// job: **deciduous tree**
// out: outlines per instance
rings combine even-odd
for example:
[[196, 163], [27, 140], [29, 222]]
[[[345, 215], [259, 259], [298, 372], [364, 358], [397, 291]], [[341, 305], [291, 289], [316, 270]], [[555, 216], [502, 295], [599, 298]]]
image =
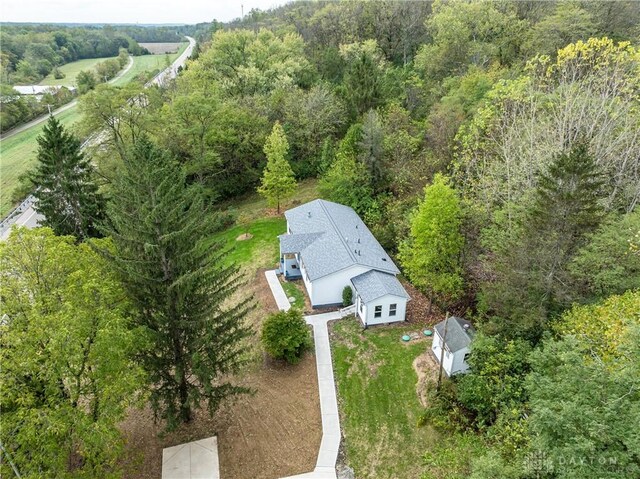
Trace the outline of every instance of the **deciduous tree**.
[[[8, 477], [13, 475], [6, 457], [10, 458], [23, 477], [108, 478], [120, 477], [119, 457], [123, 450], [123, 439], [118, 428], [129, 406], [135, 405], [144, 375], [133, 357], [146, 332], [132, 328], [130, 304], [117, 276], [109, 264], [86, 243], [76, 245], [72, 236], [55, 236], [50, 228], [22, 229], [14, 230], [6, 242], [0, 243], [0, 293], [3, 303], [3, 316], [0, 325], [0, 406], [2, 410], [2, 427], [0, 433], [3, 450], [0, 473]], [[91, 240], [96, 247], [110, 250], [112, 246], [108, 240]]]
[[424, 189], [424, 197], [420, 202], [412, 217], [410, 234], [409, 238], [400, 244], [399, 253], [401, 264], [414, 285], [427, 293], [431, 301], [437, 301], [440, 305], [444, 305], [458, 298], [462, 292], [463, 280], [461, 265], [461, 255], [464, 242], [461, 232], [462, 212], [458, 196], [446, 177], [437, 173], [431, 184]]

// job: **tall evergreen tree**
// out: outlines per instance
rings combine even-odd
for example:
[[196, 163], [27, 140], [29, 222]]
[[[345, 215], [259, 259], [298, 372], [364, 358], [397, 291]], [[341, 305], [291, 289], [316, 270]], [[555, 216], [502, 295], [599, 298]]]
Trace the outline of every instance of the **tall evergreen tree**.
[[113, 197], [108, 206], [107, 212], [111, 221], [105, 232], [112, 237], [116, 246], [115, 260], [138, 311], [138, 321], [149, 333], [151, 339], [140, 355], [140, 360], [150, 379], [152, 405], [156, 414], [166, 420], [168, 428], [191, 420], [193, 409], [199, 408], [202, 401], [206, 401], [210, 413], [214, 412], [224, 398], [247, 390], [230, 382], [229, 375], [244, 364], [244, 340], [250, 333], [243, 321], [252, 303], [239, 293], [240, 280], [236, 269], [225, 261], [225, 252], [221, 244], [212, 240], [212, 235], [220, 229], [217, 214], [207, 208], [198, 188], [187, 186], [185, 176], [175, 161], [142, 136], [126, 157], [122, 170], [113, 185]]
[[281, 200], [288, 198], [294, 193], [297, 187], [297, 183], [292, 169], [286, 158], [289, 149], [289, 145], [284, 130], [277, 120], [273, 127], [272, 132], [265, 143], [264, 150], [267, 157], [267, 161], [260, 187], [256, 190], [262, 195], [265, 196], [270, 206], [276, 205], [278, 214], [280, 212], [280, 204]]
[[383, 164], [384, 146], [384, 134], [381, 122], [378, 113], [374, 110], [370, 110], [365, 114], [362, 126], [362, 136], [358, 144], [359, 154], [359, 160], [366, 166], [374, 192], [378, 192], [386, 187], [387, 183], [387, 179], [385, 176], [385, 169]]
[[43, 134], [37, 138], [39, 163], [31, 177], [32, 182], [36, 188], [34, 195], [38, 201], [34, 208], [45, 217], [44, 224], [52, 228], [57, 235], [72, 235], [81, 239], [98, 235], [96, 224], [103, 218], [104, 200], [93, 180], [95, 171], [92, 165], [82, 152], [80, 141], [72, 134], [66, 131], [57, 119], [51, 116], [43, 129]]
[[539, 339], [542, 328], [550, 313], [557, 313], [567, 306], [572, 298], [573, 280], [569, 272], [569, 263], [586, 241], [587, 235], [595, 230], [603, 218], [604, 211], [599, 201], [603, 194], [604, 183], [586, 142], [580, 141], [572, 146], [570, 150], [555, 155], [546, 172], [539, 174], [537, 187], [533, 194], [531, 206], [518, 222], [517, 231], [513, 236], [495, 245], [488, 261], [494, 280], [483, 288], [483, 293], [488, 305], [500, 318], [501, 328], [507, 328], [515, 336], [525, 335], [534, 340]]

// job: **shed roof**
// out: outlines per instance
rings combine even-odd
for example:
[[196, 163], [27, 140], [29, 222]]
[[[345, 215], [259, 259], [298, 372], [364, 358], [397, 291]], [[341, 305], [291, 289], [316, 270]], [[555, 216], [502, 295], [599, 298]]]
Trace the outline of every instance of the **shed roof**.
[[[350, 207], [327, 201], [318, 199], [284, 212], [291, 234], [280, 236], [281, 246], [288, 250], [281, 252], [299, 253], [311, 281], [320, 278], [354, 265], [360, 265], [398, 275], [399, 270], [385, 251], [354, 210]], [[296, 251], [291, 250], [296, 247], [300, 249]], [[312, 240], [311, 234], [317, 235]], [[286, 238], [295, 236], [298, 238]]]
[[475, 334], [475, 330], [469, 321], [463, 319], [458, 317], [453, 316], [435, 325], [435, 329], [437, 333], [441, 338], [444, 337], [445, 321], [447, 324], [447, 331], [445, 345], [449, 351], [453, 353], [469, 346]]
[[352, 284], [361, 298], [366, 303], [372, 301], [388, 294], [409, 299], [409, 296], [404, 288], [397, 278], [392, 274], [382, 272], [374, 270], [370, 270], [351, 279]]

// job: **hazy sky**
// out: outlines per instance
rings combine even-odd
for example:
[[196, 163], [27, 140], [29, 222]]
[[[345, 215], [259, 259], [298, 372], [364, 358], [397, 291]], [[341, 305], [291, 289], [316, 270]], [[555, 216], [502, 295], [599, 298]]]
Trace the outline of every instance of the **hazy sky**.
[[265, 9], [286, 3], [287, 0], [117, 0], [0, 0], [0, 20], [4, 22], [77, 23], [165, 23], [192, 24], [214, 20], [227, 21], [241, 16], [241, 5], [243, 5], [245, 15], [253, 8]]

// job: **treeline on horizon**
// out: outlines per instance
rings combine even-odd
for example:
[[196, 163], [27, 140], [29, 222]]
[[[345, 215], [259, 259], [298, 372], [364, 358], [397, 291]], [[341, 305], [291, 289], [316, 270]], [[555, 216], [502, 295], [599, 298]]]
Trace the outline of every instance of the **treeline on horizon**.
[[132, 25], [111, 25], [97, 26], [93, 25], [69, 26], [54, 24], [3, 24], [0, 33], [0, 78], [3, 84], [22, 84], [36, 83], [60, 66], [77, 60], [118, 56], [120, 49], [124, 48], [132, 55], [141, 55], [150, 53], [138, 43], [168, 42], [183, 42], [185, 33], [191, 27], [147, 27]]
[[[353, 207], [402, 269], [403, 275], [428, 298], [430, 318], [443, 318], [446, 311], [471, 319], [477, 331], [469, 359], [471, 373], [430, 388], [422, 422], [440, 433], [438, 443], [425, 445], [423, 479], [524, 479], [623, 478], [640, 476], [640, 450], [636, 431], [640, 418], [640, 100], [640, 2], [469, 0], [296, 2], [265, 12], [254, 10], [233, 23], [202, 25], [194, 35], [202, 41], [176, 81], [159, 87], [99, 85], [80, 99], [81, 133], [101, 131], [100, 144], [81, 154], [78, 140], [52, 120], [48, 139], [75, 145], [76, 159], [63, 170], [42, 152], [39, 169], [28, 176], [53, 230], [24, 231], [5, 247], [4, 264], [21, 265], [21, 242], [33, 242], [57, 259], [56, 243], [105, 234], [106, 262], [61, 244], [71, 257], [80, 255], [75, 277], [114, 277], [109, 292], [130, 299], [138, 326], [158, 325], [162, 333], [185, 323], [202, 377], [193, 387], [208, 386], [212, 369], [201, 367], [199, 351], [226, 351], [211, 345], [207, 299], [244, 308], [227, 290], [212, 296], [208, 288], [234, 278], [234, 268], [200, 274], [197, 264], [221, 265], [222, 248], [209, 240], [237, 219], [229, 204], [256, 191], [265, 175], [267, 145], [277, 131], [288, 183], [314, 177], [323, 198]], [[16, 374], [7, 394], [10, 426], [1, 434], [14, 459], [35, 475], [82, 453], [84, 461], [70, 476], [102, 472], [118, 462], [122, 439], [118, 426], [134, 390], [153, 391], [160, 416], [175, 423], [190, 419], [190, 395], [176, 398], [175, 374], [190, 366], [177, 367], [170, 347], [147, 347], [146, 382], [131, 378], [95, 420], [61, 394], [29, 381], [39, 366], [24, 363], [25, 349], [4, 347]], [[43, 324], [70, 322], [87, 303], [69, 293], [65, 318], [40, 310], [37, 296], [26, 294], [9, 304], [8, 318], [21, 320], [13, 345], [33, 331], [23, 304], [29, 304]], [[80, 418], [88, 425], [61, 446], [54, 437], [36, 433], [39, 418], [53, 415], [61, 403], [69, 412], [60, 423], [73, 424], [67, 417]], [[11, 274], [12, 291], [27, 291], [33, 274]], [[182, 276], [166, 282], [165, 252], [174, 257]], [[190, 298], [195, 286], [196, 301], [176, 301], [179, 321], [164, 312], [168, 298]], [[95, 427], [109, 432], [109, 444], [93, 443]], [[35, 418], [21, 398], [31, 396], [42, 414]], [[57, 368], [48, 376], [51, 385], [66, 384]], [[120, 362], [128, 365], [134, 356], [122, 343]], [[46, 354], [65, 359], [58, 342]], [[354, 472], [359, 477], [377, 477], [374, 469]], [[373, 452], [394, 446], [388, 442], [370, 445]], [[139, 333], [122, 321], [122, 334]], [[71, 216], [67, 204], [82, 205]], [[64, 189], [55, 184], [57, 177], [67, 180]], [[163, 333], [154, 340], [171, 342]], [[34, 459], [33, 449], [47, 452]]]

